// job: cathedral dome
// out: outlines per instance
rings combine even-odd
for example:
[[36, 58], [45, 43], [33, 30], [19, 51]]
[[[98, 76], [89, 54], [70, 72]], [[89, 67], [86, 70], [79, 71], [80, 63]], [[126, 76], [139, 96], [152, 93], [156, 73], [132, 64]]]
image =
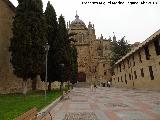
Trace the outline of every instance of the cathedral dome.
[[78, 15], [76, 14], [75, 18], [77, 18], [71, 22], [71, 25], [84, 25], [85, 27], [85, 23], [81, 20], [80, 20]]

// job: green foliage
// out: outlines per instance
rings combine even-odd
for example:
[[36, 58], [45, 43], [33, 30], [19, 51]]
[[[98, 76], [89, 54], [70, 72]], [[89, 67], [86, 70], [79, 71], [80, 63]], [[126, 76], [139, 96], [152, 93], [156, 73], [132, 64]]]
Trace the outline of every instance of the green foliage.
[[112, 44], [112, 49], [111, 47], [112, 53], [111, 64], [112, 68], [114, 64], [120, 59], [127, 54], [130, 50], [130, 44], [128, 44], [128, 42], [124, 40], [124, 36], [121, 40], [117, 41], [113, 41]]
[[46, 9], [44, 15], [45, 13], [45, 17], [47, 28], [47, 39], [50, 46], [50, 49], [48, 55], [48, 82], [50, 83], [55, 81], [59, 79], [58, 76], [60, 73], [59, 66], [59, 62], [57, 58], [58, 55], [59, 57], [59, 49], [57, 43], [59, 42], [58, 39], [58, 24], [56, 14], [54, 7], [49, 3], [51, 2], [48, 2], [47, 5]]
[[11, 53], [11, 62], [13, 66], [13, 70], [16, 75], [21, 78], [26, 79], [30, 78], [42, 72], [42, 67], [44, 63], [45, 57], [44, 50], [44, 46], [46, 42], [45, 33], [46, 29], [45, 28], [45, 24], [42, 7], [42, 1], [40, 0], [19, 0], [19, 4], [16, 9], [16, 14], [14, 18], [12, 32], [13, 30], [13, 36], [11, 39], [10, 49]]
[[59, 61], [59, 62], [64, 64], [64, 69], [63, 73], [64, 73], [63, 77], [63, 81], [65, 80], [66, 82], [69, 78], [69, 72], [70, 66], [69, 68], [71, 61], [70, 63], [71, 59], [71, 50], [70, 50], [71, 48], [69, 39], [68, 32], [66, 26], [64, 17], [61, 15], [58, 19], [59, 22], [58, 27], [58, 45], [57, 45], [59, 49], [59, 53], [58, 51], [59, 56], [57, 56], [57, 57]]
[[58, 29], [59, 34], [58, 35], [59, 44], [60, 52], [59, 52], [61, 56], [60, 55], [61, 58], [60, 59], [61, 63], [67, 64], [70, 63], [70, 42], [68, 38], [68, 32], [66, 26], [64, 17], [61, 15], [58, 19], [59, 22]]
[[4, 95], [0, 95], [0, 120], [12, 120], [16, 117], [33, 108], [34, 107], [38, 108], [38, 110], [40, 110], [44, 107], [49, 104], [57, 98], [61, 96], [62, 95], [60, 91], [56, 90], [57, 91], [52, 91], [47, 93], [47, 98], [45, 103], [44, 92], [45, 91], [30, 91], [26, 96], [19, 94], [12, 94]]

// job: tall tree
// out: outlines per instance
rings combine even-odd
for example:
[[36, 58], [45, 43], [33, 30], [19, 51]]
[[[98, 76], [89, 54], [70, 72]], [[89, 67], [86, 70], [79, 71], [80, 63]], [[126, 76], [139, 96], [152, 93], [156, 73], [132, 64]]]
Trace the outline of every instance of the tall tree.
[[45, 14], [46, 23], [47, 27], [47, 39], [50, 46], [50, 48], [48, 56], [48, 80], [49, 84], [48, 86], [48, 90], [51, 91], [51, 83], [57, 80], [56, 73], [57, 69], [56, 69], [58, 65], [57, 66], [58, 62], [57, 57], [56, 55], [58, 54], [56, 54], [58, 50], [57, 46], [58, 38], [57, 40], [58, 31], [57, 33], [58, 29], [58, 24], [56, 14], [54, 7], [49, 3], [51, 2], [48, 2], [47, 5], [46, 9], [44, 14]]
[[59, 51], [59, 59], [60, 63], [63, 63], [64, 65], [64, 71], [65, 72], [61, 73], [61, 77], [62, 76], [64, 77], [60, 80], [61, 84], [60, 90], [63, 85], [63, 82], [67, 80], [67, 74], [68, 76], [67, 72], [68, 74], [67, 69], [68, 69], [71, 62], [71, 50], [69, 38], [68, 33], [66, 26], [64, 17], [61, 15], [58, 19], [59, 22], [58, 27], [58, 35], [59, 33], [58, 37], [59, 43], [58, 41], [59, 45], [58, 43]]
[[130, 51], [130, 47], [131, 45], [127, 43], [129, 42], [125, 41], [124, 37], [125, 39], [125, 35], [121, 40], [115, 41], [112, 42], [112, 47], [111, 48], [112, 52], [111, 63], [112, 68], [114, 64], [125, 55]]
[[72, 65], [71, 70], [71, 83], [73, 84], [77, 82], [78, 71], [78, 67], [77, 56], [77, 50], [75, 46], [73, 45], [71, 48], [71, 67]]
[[13, 36], [11, 39], [10, 49], [11, 53], [11, 62], [13, 66], [13, 71], [18, 77], [23, 78], [23, 81], [25, 81], [29, 78], [31, 78], [36, 81], [35, 77], [42, 72], [44, 62], [45, 58], [44, 50], [44, 46], [46, 42], [45, 33], [45, 24], [42, 7], [43, 7], [42, 2], [41, 0], [18, 0], [19, 4], [16, 9], [16, 14], [14, 18], [12, 32], [13, 30]]

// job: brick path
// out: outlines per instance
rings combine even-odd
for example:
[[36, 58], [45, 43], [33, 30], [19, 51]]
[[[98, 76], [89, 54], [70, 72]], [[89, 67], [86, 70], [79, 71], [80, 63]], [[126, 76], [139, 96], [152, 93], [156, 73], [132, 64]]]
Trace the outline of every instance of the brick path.
[[[116, 88], [110, 87], [112, 88], [97, 88], [96, 92], [91, 92], [89, 88], [75, 88], [71, 91], [69, 95], [69, 99], [62, 100], [62, 101], [58, 103], [56, 107], [51, 111], [52, 117], [53, 115], [53, 120], [160, 120], [160, 92], [147, 91], [143, 90], [136, 90], [120, 88]], [[46, 117], [47, 120], [51, 120], [48, 114]]]

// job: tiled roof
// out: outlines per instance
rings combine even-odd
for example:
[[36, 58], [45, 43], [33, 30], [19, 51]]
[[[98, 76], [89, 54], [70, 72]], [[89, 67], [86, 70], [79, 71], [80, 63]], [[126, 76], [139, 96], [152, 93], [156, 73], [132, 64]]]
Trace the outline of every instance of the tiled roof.
[[160, 29], [152, 35], [140, 44], [136, 47], [134, 47], [136, 48], [132, 50], [123, 57], [116, 62], [115, 65], [119, 63], [124, 60], [124, 59], [128, 57], [134, 53], [145, 45], [153, 40], [153, 38], [154, 38], [158, 35], [160, 35]]

